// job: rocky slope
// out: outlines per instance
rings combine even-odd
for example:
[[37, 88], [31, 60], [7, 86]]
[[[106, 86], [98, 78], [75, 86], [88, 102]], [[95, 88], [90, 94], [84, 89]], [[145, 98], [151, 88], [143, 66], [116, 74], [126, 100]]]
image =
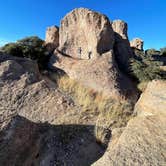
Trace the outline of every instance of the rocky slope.
[[137, 104], [136, 105], [135, 109], [137, 116], [129, 121], [126, 128], [120, 129], [116, 129], [112, 131], [112, 138], [109, 144], [107, 151], [104, 155], [100, 160], [93, 164], [93, 166], [106, 166], [110, 165], [119, 166], [125, 165], [144, 166], [150, 165], [157, 166], [164, 166], [166, 162], [166, 155], [165, 151], [166, 147], [166, 127], [165, 123], [166, 119], [166, 100], [165, 96], [166, 92], [166, 81], [154, 81], [149, 83], [145, 92], [141, 96]]
[[[43, 166], [48, 165], [71, 165], [75, 166], [80, 165], [90, 165], [100, 157], [104, 152], [103, 147], [97, 144], [93, 133], [94, 129], [94, 125], [81, 125], [79, 121], [80, 110], [79, 109], [70, 98], [57, 89], [56, 85], [47, 78], [41, 76], [38, 70], [36, 63], [27, 59], [14, 57], [6, 55], [0, 55], [0, 116], [0, 165], [9, 166], [15, 165], [22, 166], [39, 165]], [[83, 122], [86, 124], [86, 121]]]

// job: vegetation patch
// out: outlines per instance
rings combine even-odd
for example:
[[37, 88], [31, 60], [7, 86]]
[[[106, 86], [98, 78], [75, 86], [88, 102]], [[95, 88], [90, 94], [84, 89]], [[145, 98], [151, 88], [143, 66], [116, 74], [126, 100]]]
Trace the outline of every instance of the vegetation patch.
[[1, 48], [4, 53], [15, 56], [20, 57], [25, 57], [34, 60], [36, 60], [38, 64], [39, 68], [40, 69], [42, 70], [47, 68], [48, 63], [50, 56], [50, 55], [45, 46], [44, 45], [44, 41], [36, 36], [32, 36], [32, 37], [23, 38], [23, 39], [16, 41], [18, 42], [13, 43], [9, 43], [4, 46]]
[[[141, 86], [146, 84], [149, 81], [156, 79], [166, 79], [166, 74], [161, 68], [162, 65], [163, 67], [163, 62], [156, 60], [155, 61], [156, 54], [160, 51], [153, 50], [155, 49], [150, 49], [144, 52], [136, 49], [134, 50], [135, 54], [135, 57], [131, 58], [130, 61], [131, 71], [131, 75], [138, 80], [138, 83], [142, 83], [143, 82], [143, 84], [141, 84]], [[156, 55], [159, 57], [163, 55], [163, 54], [161, 55]]]

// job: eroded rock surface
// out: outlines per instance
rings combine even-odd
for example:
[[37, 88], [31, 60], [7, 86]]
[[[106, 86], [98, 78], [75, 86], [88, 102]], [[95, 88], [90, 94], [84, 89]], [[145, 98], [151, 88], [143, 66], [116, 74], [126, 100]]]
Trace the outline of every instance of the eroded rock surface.
[[118, 135], [113, 129], [112, 136], [112, 140], [111, 140], [107, 150], [103, 157], [93, 164], [93, 166], [122, 166], [126, 165], [126, 166], [130, 165], [143, 166], [151, 165], [156, 166], [161, 166], [165, 165], [166, 161], [166, 127], [165, 123], [166, 119], [166, 104], [165, 92], [166, 88], [166, 81], [153, 81], [148, 84], [147, 88], [140, 98], [135, 108], [138, 116], [134, 118], [129, 121], [127, 127], [122, 130]]
[[51, 26], [53, 27], [48, 27], [46, 33], [45, 44], [49, 52], [53, 52], [59, 45], [59, 28], [56, 26]]
[[44, 79], [40, 74], [38, 70], [37, 64], [31, 60], [23, 58], [14, 57], [6, 55], [0, 55], [0, 122], [3, 121], [11, 116], [18, 114], [36, 122], [42, 121], [43, 122], [48, 121], [51, 123], [58, 122], [57, 117], [57, 113], [59, 115], [58, 117], [61, 119], [60, 117], [65, 115], [65, 112], [71, 112], [68, 110], [75, 110], [73, 103], [71, 99], [67, 97], [59, 91], [54, 83], [47, 79]]
[[54, 66], [63, 70], [69, 75], [69, 77], [76, 80], [87, 87], [96, 90], [94, 91], [102, 92], [103, 94], [111, 96], [115, 98], [127, 97], [131, 97], [132, 95], [133, 100], [135, 100], [137, 95], [137, 93], [135, 90], [133, 85], [129, 79], [120, 72], [115, 62], [113, 52], [112, 53], [111, 51], [104, 54], [100, 57], [95, 59], [89, 60], [79, 60], [64, 56], [58, 52], [55, 53], [56, 57], [55, 58], [55, 62], [52, 62]]
[[139, 50], [143, 51], [143, 44], [144, 44], [143, 40], [139, 38], [136, 38], [131, 41], [130, 42], [130, 46]]
[[[104, 149], [95, 142], [95, 138], [93, 134], [94, 126], [92, 125], [76, 125], [79, 119], [80, 110], [75, 106], [74, 101], [57, 89], [56, 85], [47, 78], [43, 77], [39, 72], [36, 63], [31, 60], [5, 55], [0, 55], [0, 165], [7, 166], [15, 165], [20, 166], [24, 165], [27, 166], [31, 165], [38, 166], [64, 165], [83, 166], [92, 164], [95, 161], [104, 153]], [[69, 125], [74, 123], [75, 125]]]
[[142, 94], [135, 107], [135, 113], [139, 115], [145, 116], [157, 114], [165, 114], [166, 116], [166, 81], [158, 80], [153, 80], [153, 81], [149, 83], [144, 93]]
[[95, 141], [95, 138], [92, 133], [94, 127], [86, 125], [51, 125], [48, 123], [35, 123], [23, 117], [19, 116], [15, 116], [7, 121], [9, 122], [2, 127], [1, 129], [2, 123], [0, 123], [0, 142], [1, 140], [0, 149], [0, 164], [4, 166], [16, 166], [14, 165], [21, 166], [32, 166], [30, 165], [39, 166], [66, 165], [76, 166], [80, 165], [81, 166], [90, 165], [102, 155], [104, 151]]
[[[90, 10], [88, 9], [80, 8], [74, 10], [65, 16], [61, 22], [60, 31], [60, 45], [57, 50], [54, 51], [55, 56], [51, 58], [51, 63], [55, 67], [59, 68], [65, 71], [69, 77], [78, 81], [82, 84], [87, 86], [92, 89], [115, 97], [123, 97], [137, 95], [137, 93], [131, 81], [124, 75], [120, 72], [119, 67], [116, 61], [116, 55], [113, 50], [114, 47], [114, 39], [116, 35], [117, 44], [115, 44], [118, 47], [116, 49], [122, 51], [118, 55], [119, 60], [126, 65], [128, 60], [131, 55], [129, 51], [130, 51], [130, 47], [127, 35], [127, 26], [125, 22], [119, 21], [115, 21], [112, 27], [110, 22], [107, 17], [99, 13]], [[117, 32], [114, 34], [113, 28]]]
[[114, 36], [112, 28], [109, 20], [106, 16], [88, 9], [83, 8], [79, 8], [72, 11], [63, 18], [61, 22], [60, 31], [60, 41], [59, 50], [64, 54], [75, 58], [84, 59], [88, 59], [95, 58], [108, 51], [112, 49], [113, 47], [114, 40]]

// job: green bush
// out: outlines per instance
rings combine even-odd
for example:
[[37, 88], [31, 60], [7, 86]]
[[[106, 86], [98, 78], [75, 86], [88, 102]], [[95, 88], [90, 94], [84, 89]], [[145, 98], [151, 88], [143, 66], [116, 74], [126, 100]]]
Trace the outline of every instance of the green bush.
[[16, 41], [18, 42], [6, 44], [3, 48], [2, 46], [2, 50], [6, 53], [14, 56], [23, 57], [29, 58], [33, 60], [36, 60], [39, 66], [39, 69], [43, 69], [47, 68], [47, 66], [49, 59], [50, 56], [46, 49], [44, 45], [44, 41], [41, 39], [35, 36], [31, 36], [33, 37], [29, 37]]
[[154, 55], [161, 55], [161, 52], [155, 49], [147, 49], [145, 52], [145, 54], [149, 56]]
[[145, 55], [140, 58], [135, 57], [130, 60], [131, 64], [131, 69], [132, 75], [134, 75], [139, 81], [140, 82], [145, 81], [149, 81], [155, 79], [162, 79], [162, 72], [160, 68], [163, 64], [162, 62], [156, 61], [151, 57], [153, 56], [145, 56]]

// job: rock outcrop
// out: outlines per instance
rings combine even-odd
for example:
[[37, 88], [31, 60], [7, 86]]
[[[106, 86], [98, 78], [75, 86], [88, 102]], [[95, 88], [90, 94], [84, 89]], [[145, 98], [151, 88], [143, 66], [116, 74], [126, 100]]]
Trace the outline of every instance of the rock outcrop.
[[[68, 14], [62, 19], [60, 29], [60, 44], [57, 50], [54, 52], [55, 56], [51, 58], [51, 62], [53, 66], [61, 69], [65, 71], [69, 76], [69, 77], [78, 81], [82, 84], [87, 86], [92, 89], [96, 91], [102, 92], [107, 95], [110, 95], [116, 97], [122, 97], [130, 95], [136, 94], [133, 86], [130, 80], [125, 76], [121, 73], [116, 62], [115, 57], [113, 50], [114, 44], [114, 33], [110, 22], [107, 17], [99, 13], [92, 11], [88, 9], [79, 8], [74, 10]], [[117, 33], [121, 34], [120, 41], [116, 45], [120, 50], [121, 42], [125, 50], [122, 50], [121, 55], [122, 56], [124, 55], [124, 63], [126, 64], [129, 57], [129, 53], [124, 54], [126, 50], [126, 44], [130, 48], [127, 36], [127, 32], [126, 25], [123, 26], [117, 22], [117, 26], [113, 26]], [[123, 57], [118, 58], [123, 61]], [[116, 40], [118, 41], [118, 37]], [[121, 28], [117, 27], [120, 26]]]
[[90, 59], [95, 58], [112, 49], [113, 47], [114, 40], [114, 36], [112, 28], [109, 20], [106, 16], [88, 9], [83, 8], [79, 8], [72, 11], [63, 18], [61, 22], [60, 31], [60, 40], [59, 51], [60, 51], [64, 54], [70, 56], [74, 58], [85, 59]]
[[[58, 122], [57, 118], [63, 115], [70, 110], [75, 110], [70, 101], [66, 96], [59, 92], [55, 84], [46, 78], [43, 78], [39, 73], [38, 68], [36, 62], [28, 59], [9, 56], [7, 55], [0, 55], [0, 122], [4, 121], [8, 117], [18, 114], [36, 122], [43, 121], [41, 122], [49, 121], [50, 123], [54, 123], [54, 121]], [[58, 101], [62, 100], [62, 102]]]
[[133, 86], [129, 79], [122, 74], [119, 71], [115, 61], [114, 62], [113, 54], [112, 52], [108, 52], [104, 54], [100, 57], [92, 60], [79, 60], [66, 57], [62, 55], [57, 52], [55, 61], [54, 66], [63, 70], [68, 74], [70, 78], [76, 80], [85, 86], [94, 90], [113, 97], [118, 98], [126, 96], [127, 97], [132, 96], [133, 98], [137, 96], [137, 92], [135, 91], [134, 90]]
[[[7, 166], [15, 165], [19, 166], [26, 165], [39, 165], [43, 166], [50, 165], [68, 165], [81, 166], [90, 165], [100, 157], [104, 152], [103, 148], [95, 142], [95, 138], [93, 134], [94, 126], [92, 125], [69, 125], [78, 123], [80, 112], [79, 108], [75, 106], [73, 100], [57, 89], [56, 84], [40, 74], [36, 62], [25, 58], [20, 58], [2, 54], [0, 57], [0, 165]], [[61, 125], [65, 123], [67, 125]]]
[[45, 44], [49, 52], [53, 52], [59, 45], [59, 28], [56, 26], [51, 26], [53, 27], [48, 27], [46, 33]]
[[153, 80], [153, 81], [149, 83], [145, 91], [141, 96], [135, 107], [135, 112], [136, 114], [144, 116], [148, 115], [161, 114], [165, 114], [166, 116], [166, 81]]
[[130, 59], [133, 55], [133, 53], [130, 47], [130, 43], [129, 43], [127, 31], [128, 31], [128, 27], [127, 23], [123, 22], [125, 21], [119, 20], [115, 20], [114, 22], [113, 20], [112, 27], [113, 29], [115, 34], [115, 38], [114, 51], [116, 59], [119, 64], [120, 67], [124, 70], [128, 71], [129, 65], [129, 57]]
[[137, 104], [135, 110], [137, 112], [137, 116], [129, 121], [127, 127], [122, 130], [121, 132], [117, 132], [117, 129], [113, 130], [112, 134], [112, 138], [108, 147], [107, 151], [102, 158], [92, 165], [94, 166], [101, 166], [116, 165], [114, 166], [131, 165], [145, 166], [150, 165], [157, 166], [161, 166], [165, 165], [166, 161], [166, 140], [165, 142], [166, 134], [166, 127], [165, 123], [166, 119], [166, 99], [165, 95], [166, 91], [166, 81], [151, 81], [148, 85], [146, 90], [141, 96]]
[[139, 50], [143, 51], [143, 44], [144, 44], [143, 40], [139, 38], [136, 38], [131, 41], [130, 42], [130, 46], [133, 48], [135, 48]]

